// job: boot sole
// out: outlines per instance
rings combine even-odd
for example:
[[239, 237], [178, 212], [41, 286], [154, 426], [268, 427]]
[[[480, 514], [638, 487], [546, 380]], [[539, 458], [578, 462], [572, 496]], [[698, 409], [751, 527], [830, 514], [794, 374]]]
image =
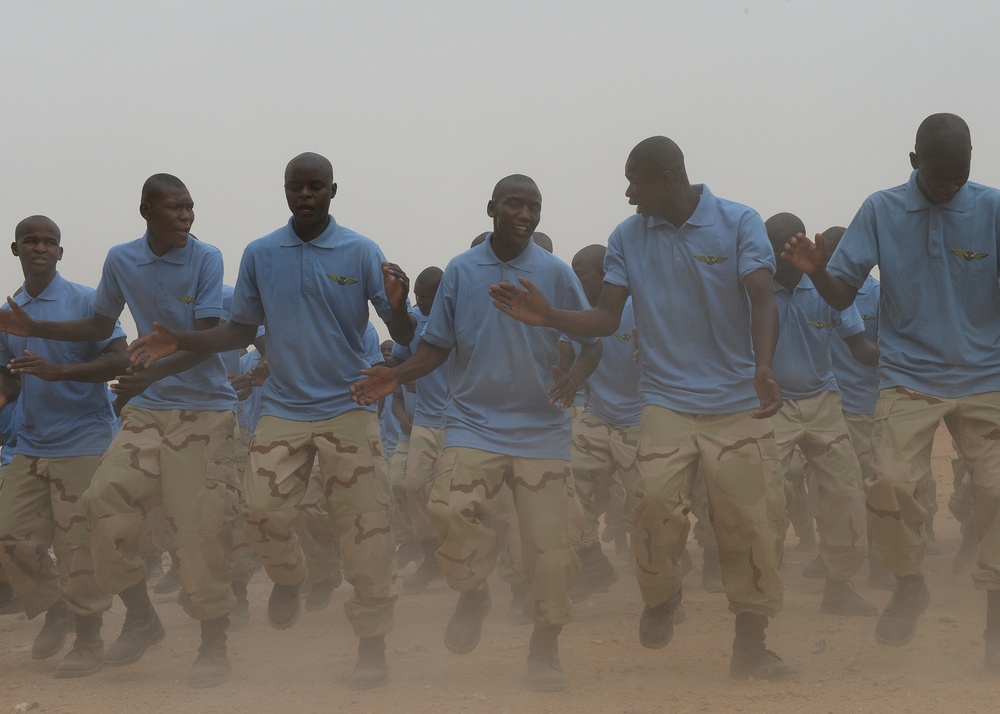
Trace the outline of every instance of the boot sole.
[[43, 652], [36, 653], [32, 651], [31, 656], [32, 660], [39, 661], [49, 659], [60, 653], [64, 648], [66, 643], [69, 630], [63, 635], [57, 646], [53, 645], [53, 647]]
[[56, 669], [54, 673], [54, 678], [59, 679], [69, 679], [86, 677], [95, 674], [102, 669], [102, 664], [99, 664], [91, 669], [62, 670]]
[[384, 676], [376, 680], [363, 680], [351, 679], [350, 684], [352, 689], [361, 691], [379, 688], [385, 685], [388, 681], [388, 672], [386, 672]]
[[877, 608], [870, 610], [861, 611], [857, 610], [840, 609], [840, 608], [825, 606], [821, 606], [820, 610], [823, 614], [839, 616], [856, 617], [876, 617], [880, 614]]
[[231, 668], [225, 672], [224, 675], [212, 678], [193, 680], [189, 679], [188, 684], [189, 687], [199, 689], [217, 687], [229, 679], [231, 675]]
[[915, 632], [905, 639], [899, 640], [891, 640], [881, 637], [876, 631], [875, 638], [878, 644], [890, 647], [897, 647], [907, 645], [914, 639], [916, 633]]
[[531, 691], [538, 692], [558, 692], [565, 691], [567, 687], [567, 681], [555, 682], [542, 682], [529, 679], [528, 683], [528, 687]]
[[269, 623], [274, 629], [283, 630], [288, 629], [295, 625], [300, 616], [302, 608], [300, 607], [295, 610], [294, 615], [287, 621], [278, 622], [274, 618], [273, 619], [269, 611], [268, 617]]
[[130, 658], [118, 660], [110, 660], [105, 655], [104, 665], [113, 667], [118, 666], [123, 666], [135, 663], [140, 660], [149, 647], [164, 640], [166, 636], [165, 629], [161, 626], [158, 632], [152, 636], [142, 649], [136, 654]]

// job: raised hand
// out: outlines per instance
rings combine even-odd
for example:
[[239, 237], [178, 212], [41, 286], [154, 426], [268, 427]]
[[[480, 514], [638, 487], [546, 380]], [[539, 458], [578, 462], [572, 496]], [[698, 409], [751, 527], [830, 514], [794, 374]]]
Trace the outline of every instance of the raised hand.
[[826, 258], [823, 239], [821, 234], [816, 234], [814, 243], [801, 233], [796, 233], [785, 245], [780, 257], [787, 261], [807, 275], [811, 275], [825, 265]]
[[524, 278], [519, 278], [519, 282], [525, 289], [521, 289], [510, 283], [506, 282], [491, 286], [489, 293], [495, 308], [517, 320], [533, 326], [544, 326], [550, 309], [548, 302], [542, 293], [528, 280]]
[[9, 372], [13, 375], [32, 375], [46, 381], [61, 381], [64, 377], [63, 365], [56, 364], [41, 356], [26, 350], [24, 356], [12, 359], [7, 366]]
[[7, 300], [10, 310], [0, 310], [0, 332], [6, 333], [17, 336], [26, 337], [32, 336], [32, 332], [33, 320], [27, 313], [8, 296]]
[[400, 386], [391, 369], [381, 365], [369, 369], [361, 370], [361, 374], [367, 376], [363, 380], [351, 385], [350, 389], [353, 402], [367, 407], [392, 393]]
[[390, 305], [394, 308], [398, 308], [404, 305], [409, 293], [409, 279], [401, 268], [397, 264], [386, 262], [382, 262], [382, 268], [385, 292]]
[[750, 416], [755, 419], [762, 419], [770, 417], [777, 413], [783, 403], [779, 386], [775, 377], [770, 367], [757, 367], [754, 378], [754, 387], [760, 401], [760, 409], [752, 412]]
[[144, 367], [159, 359], [166, 357], [178, 351], [178, 338], [172, 330], [154, 321], [154, 331], [132, 342], [128, 347], [132, 366]]

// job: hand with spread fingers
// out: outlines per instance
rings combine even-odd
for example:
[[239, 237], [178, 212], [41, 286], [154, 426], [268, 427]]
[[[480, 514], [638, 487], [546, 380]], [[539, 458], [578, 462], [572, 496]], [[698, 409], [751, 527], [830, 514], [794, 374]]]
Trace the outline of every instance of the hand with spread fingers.
[[391, 368], [380, 365], [360, 372], [366, 377], [359, 382], [352, 384], [350, 388], [352, 399], [355, 403], [365, 406], [369, 406], [392, 393], [400, 386]]
[[797, 233], [786, 243], [780, 257], [790, 263], [796, 268], [808, 275], [811, 275], [824, 266], [826, 261], [824, 241], [821, 234], [816, 234], [815, 243], [802, 233]]
[[579, 386], [571, 376], [569, 372], [564, 372], [558, 365], [553, 365], [552, 370], [554, 382], [554, 386], [547, 390], [550, 404], [557, 404], [562, 408], [572, 408]]
[[21, 307], [14, 302], [12, 297], [8, 297], [7, 300], [10, 310], [0, 310], [0, 332], [22, 337], [28, 337], [32, 336], [32, 330], [33, 320]]
[[173, 331], [159, 323], [154, 322], [154, 331], [135, 340], [128, 347], [132, 364], [138, 367], [145, 367], [155, 361], [176, 353], [179, 349], [177, 336]]
[[60, 381], [65, 378], [63, 365], [56, 364], [45, 358], [26, 350], [24, 356], [12, 359], [7, 366], [8, 371], [13, 375], [32, 375], [46, 381]]
[[528, 280], [524, 278], [519, 278], [519, 282], [524, 288], [523, 290], [512, 284], [507, 282], [491, 286], [490, 291], [490, 296], [493, 300], [493, 305], [502, 312], [523, 323], [534, 326], [545, 326], [550, 307], [542, 292]]
[[387, 298], [390, 304], [394, 308], [398, 308], [405, 304], [409, 291], [409, 279], [401, 268], [396, 264], [388, 262], [383, 262], [382, 267], [384, 286]]

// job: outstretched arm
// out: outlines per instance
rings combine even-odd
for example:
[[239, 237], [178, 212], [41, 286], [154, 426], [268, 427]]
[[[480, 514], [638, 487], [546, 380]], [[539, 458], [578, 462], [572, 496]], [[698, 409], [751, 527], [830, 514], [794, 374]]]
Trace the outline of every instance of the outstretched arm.
[[816, 234], [815, 243], [811, 241], [802, 233], [798, 233], [786, 243], [781, 257], [808, 275], [821, 296], [830, 306], [839, 311], [844, 310], [854, 302], [858, 289], [849, 285], [840, 279], [829, 274], [826, 269], [826, 259], [822, 234]]
[[520, 277], [519, 282], [524, 289], [507, 282], [491, 286], [490, 291], [494, 307], [515, 319], [529, 325], [551, 327], [568, 334], [584, 337], [597, 337], [611, 335], [621, 322], [621, 316], [629, 291], [623, 287], [605, 283], [597, 307], [577, 311], [552, 308], [543, 295], [530, 281]]
[[350, 386], [352, 398], [356, 403], [367, 406], [395, 391], [401, 384], [413, 381], [431, 372], [445, 362], [450, 352], [450, 348], [438, 347], [421, 339], [416, 352], [403, 362], [394, 367], [377, 366], [367, 370], [362, 370], [361, 374], [366, 375], [365, 379]]
[[758, 419], [770, 417], [776, 413], [783, 404], [779, 386], [772, 370], [772, 365], [779, 332], [778, 314], [774, 299], [773, 284], [770, 272], [765, 269], [759, 269], [744, 277], [744, 285], [751, 302], [751, 334], [756, 363], [754, 386], [760, 401], [760, 409], [750, 415]]
[[101, 341], [109, 338], [113, 333], [117, 319], [94, 313], [86, 318], [62, 321], [35, 321], [9, 296], [7, 299], [10, 310], [0, 310], [0, 332], [25, 337], [36, 337], [64, 341]]
[[70, 364], [56, 364], [45, 358], [26, 350], [25, 355], [11, 360], [7, 367], [11, 375], [32, 375], [47, 381], [105, 382], [114, 379], [125, 371], [129, 364], [125, 337], [120, 337], [108, 343], [100, 355], [92, 360], [86, 362]]
[[201, 320], [196, 320], [196, 329], [192, 331], [174, 331], [158, 323], [154, 323], [155, 331], [137, 339], [128, 348], [133, 366], [144, 366], [148, 368], [157, 361], [181, 351], [203, 353], [198, 360], [181, 369], [172, 370], [171, 374], [187, 369], [205, 359], [211, 353], [232, 351], [243, 348], [250, 344], [256, 335], [257, 326], [228, 321], [220, 325], [215, 317], [211, 323]]

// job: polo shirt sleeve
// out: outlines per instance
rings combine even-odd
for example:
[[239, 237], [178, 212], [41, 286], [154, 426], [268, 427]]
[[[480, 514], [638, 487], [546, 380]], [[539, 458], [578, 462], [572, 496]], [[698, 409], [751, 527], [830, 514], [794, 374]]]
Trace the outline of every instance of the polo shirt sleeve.
[[110, 343], [116, 339], [125, 338], [126, 334], [118, 321], [117, 321], [110, 337], [101, 341], [95, 342], [98, 352], [103, 352]]
[[213, 318], [222, 318], [224, 265], [221, 252], [214, 248], [205, 253], [198, 275], [198, 287], [194, 307], [194, 319]]
[[774, 251], [770, 243], [763, 220], [755, 211], [751, 211], [742, 220], [737, 236], [737, 268], [741, 280], [745, 279], [748, 275], [761, 269], [765, 269], [773, 276], [776, 270]]
[[604, 262], [605, 277], [603, 282], [630, 289], [628, 271], [626, 266], [623, 245], [623, 241], [620, 226], [611, 235], [609, 239]]
[[[565, 270], [561, 271], [563, 284], [559, 293], [560, 297], [559, 303], [554, 307], [570, 311], [580, 311], [590, 308], [581, 284], [567, 265]], [[562, 335], [579, 344], [596, 344], [600, 339], [595, 337], [585, 338], [566, 334]]]
[[835, 314], [833, 322], [838, 335], [844, 339], [865, 331], [864, 321], [859, 311], [856, 306], [853, 304], [845, 310]]
[[374, 249], [366, 265], [362, 266], [366, 271], [365, 276], [365, 283], [367, 292], [366, 299], [370, 302], [381, 319], [387, 324], [392, 320], [392, 309], [385, 292], [382, 264], [386, 259], [381, 250], [373, 244]]
[[453, 349], [456, 344], [455, 321], [455, 309], [458, 297], [459, 283], [459, 271], [452, 262], [446, 267], [437, 292], [432, 309], [422, 336], [425, 341], [438, 347]]
[[365, 353], [365, 361], [371, 366], [384, 364], [384, 359], [381, 353], [379, 337], [376, 328], [369, 322], [368, 326], [363, 336], [362, 342]]
[[257, 282], [255, 258], [255, 252], [252, 244], [244, 250], [234, 291], [231, 313], [232, 321], [240, 324], [259, 325], [263, 324], [265, 316], [260, 293]]
[[832, 276], [840, 279], [852, 287], [859, 288], [864, 284], [872, 269], [879, 261], [877, 224], [870, 197], [862, 206], [848, 227], [827, 266], [827, 272]]
[[113, 249], [106, 258], [102, 271], [102, 277], [92, 297], [92, 304], [93, 312], [100, 315], [116, 319], [120, 316], [125, 306], [125, 299], [119, 277], [119, 272], [122, 268]]

